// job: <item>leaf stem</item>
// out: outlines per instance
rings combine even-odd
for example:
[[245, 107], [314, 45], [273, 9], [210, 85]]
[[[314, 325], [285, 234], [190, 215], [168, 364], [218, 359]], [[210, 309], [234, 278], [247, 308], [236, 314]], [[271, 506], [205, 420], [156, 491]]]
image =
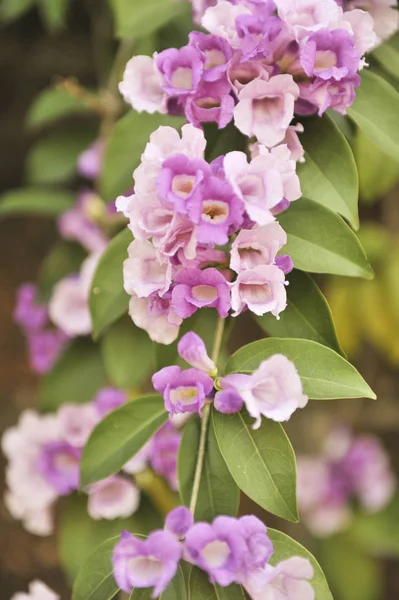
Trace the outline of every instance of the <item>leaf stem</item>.
[[[205, 456], [206, 445], [209, 421], [210, 418], [211, 404], [207, 403], [204, 407], [203, 412], [203, 416], [201, 422], [201, 426], [200, 439], [193, 485], [190, 503], [190, 512], [194, 515], [198, 498], [201, 479]], [[220, 351], [224, 331], [225, 319], [219, 318], [216, 329], [211, 357], [214, 362], [217, 362]]]

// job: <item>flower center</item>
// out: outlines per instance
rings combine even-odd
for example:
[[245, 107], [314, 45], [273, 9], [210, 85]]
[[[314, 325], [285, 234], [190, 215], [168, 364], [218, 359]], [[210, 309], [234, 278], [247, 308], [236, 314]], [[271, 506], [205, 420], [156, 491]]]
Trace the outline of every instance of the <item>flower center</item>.
[[243, 283], [245, 284], [241, 284], [241, 293], [246, 302], [255, 304], [258, 303], [263, 303], [271, 301], [273, 297], [272, 289], [270, 284], [266, 283], [262, 284], [247, 284]]
[[209, 109], [215, 108], [219, 108], [220, 106], [220, 100], [210, 97], [205, 97], [207, 98], [202, 98], [196, 101], [196, 105], [200, 108]]
[[314, 70], [315, 73], [318, 73], [336, 66], [336, 54], [329, 50], [324, 51], [317, 51], [316, 56]]
[[215, 300], [218, 295], [217, 289], [215, 287], [207, 285], [198, 285], [193, 287], [191, 292], [193, 297], [197, 300], [209, 302]]
[[226, 60], [225, 56], [222, 51], [215, 49], [211, 49], [213, 50], [208, 50], [204, 52], [206, 58], [206, 62], [203, 69], [207, 70], [225, 64]]
[[173, 73], [171, 78], [171, 82], [174, 87], [181, 89], [187, 90], [191, 90], [193, 85], [192, 78], [192, 69], [185, 67], [178, 67]]
[[229, 205], [225, 202], [217, 200], [205, 200], [202, 204], [202, 220], [214, 224], [220, 224], [225, 222], [229, 214]]
[[195, 176], [189, 175], [177, 175], [173, 178], [172, 185], [172, 191], [177, 195], [183, 198], [189, 196], [193, 189], [195, 182]]
[[227, 543], [222, 541], [215, 541], [207, 544], [203, 549], [201, 553], [209, 568], [213, 569], [217, 569], [223, 566], [230, 554], [230, 549]]
[[196, 387], [189, 387], [181, 386], [171, 390], [170, 395], [170, 400], [173, 405], [180, 403], [184, 405], [189, 405], [193, 403], [196, 399], [198, 394], [198, 391]]
[[137, 586], [137, 581], [146, 587], [150, 587], [153, 583], [157, 582], [162, 573], [162, 563], [154, 558], [140, 556], [142, 557], [133, 558], [129, 560], [128, 565], [129, 571], [131, 571], [134, 576]]

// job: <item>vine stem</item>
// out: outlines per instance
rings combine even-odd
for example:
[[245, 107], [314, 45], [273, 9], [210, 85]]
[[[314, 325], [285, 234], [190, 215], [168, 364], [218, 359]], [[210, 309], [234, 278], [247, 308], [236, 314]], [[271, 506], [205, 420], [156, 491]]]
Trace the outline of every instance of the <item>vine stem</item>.
[[[204, 407], [203, 412], [203, 416], [201, 422], [201, 426], [200, 439], [195, 472], [191, 498], [190, 503], [190, 512], [194, 515], [198, 498], [199, 491], [205, 456], [206, 444], [211, 408], [211, 404], [207, 403]], [[224, 331], [225, 319], [219, 318], [216, 329], [213, 346], [211, 357], [214, 362], [217, 362], [219, 355]]]

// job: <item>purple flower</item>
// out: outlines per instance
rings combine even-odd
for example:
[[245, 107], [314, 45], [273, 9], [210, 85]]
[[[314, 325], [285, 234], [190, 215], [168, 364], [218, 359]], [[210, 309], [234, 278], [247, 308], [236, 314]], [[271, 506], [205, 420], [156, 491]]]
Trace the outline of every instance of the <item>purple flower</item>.
[[99, 416], [93, 403], [87, 403], [82, 405], [70, 404], [63, 404], [58, 411], [58, 416], [60, 431], [63, 439], [69, 444], [74, 447], [81, 448], [85, 445], [92, 431], [99, 420]]
[[17, 291], [17, 300], [13, 316], [16, 323], [26, 331], [36, 331], [41, 329], [46, 325], [48, 317], [47, 308], [45, 304], [38, 304], [37, 299], [38, 291], [36, 285], [29, 283], [27, 283], [20, 286]]
[[175, 312], [183, 318], [191, 317], [199, 308], [207, 307], [216, 309], [221, 318], [227, 317], [231, 304], [229, 287], [225, 278], [216, 268], [209, 268], [202, 271], [195, 269], [186, 269], [177, 275], [176, 280], [176, 286], [172, 292], [172, 305]]
[[194, 203], [196, 199], [201, 199], [201, 192], [202, 184], [205, 178], [210, 175], [211, 171], [207, 162], [200, 158], [191, 158], [183, 154], [175, 154], [165, 160], [162, 166], [162, 170], [157, 179], [157, 187], [160, 198], [165, 206], [183, 215], [188, 215], [190, 204]]
[[209, 122], [217, 122], [219, 129], [224, 128], [232, 120], [235, 102], [231, 94], [231, 87], [228, 81], [220, 80], [213, 82], [204, 82], [199, 88], [197, 92], [186, 99], [184, 106], [187, 119], [197, 127], [202, 123]]
[[176, 490], [178, 486], [177, 481], [177, 459], [181, 441], [182, 434], [172, 423], [168, 422], [154, 435], [150, 443], [149, 458], [152, 468], [166, 479], [171, 487]]
[[111, 387], [107, 387], [98, 391], [94, 399], [94, 404], [96, 409], [98, 413], [102, 418], [111, 412], [115, 409], [121, 406], [125, 403], [126, 399], [126, 393], [118, 389]]
[[241, 40], [241, 48], [243, 60], [253, 59], [259, 57], [271, 59], [269, 55], [271, 51], [271, 43], [280, 33], [283, 25], [282, 21], [276, 17], [267, 15], [263, 16], [262, 13], [256, 15], [239, 15], [236, 20], [236, 27], [238, 35]]
[[73, 208], [63, 213], [57, 220], [57, 227], [60, 234], [64, 239], [77, 241], [89, 252], [100, 252], [104, 250], [108, 243], [108, 239], [97, 223], [106, 216], [107, 208], [102, 199], [91, 190], [86, 190], [79, 193], [77, 201]]
[[300, 97], [296, 106], [296, 112], [299, 114], [312, 114], [317, 111], [319, 116], [323, 115], [325, 111], [330, 107], [341, 114], [346, 114], [347, 108], [351, 106], [356, 97], [355, 88], [359, 87], [361, 80], [360, 76], [356, 74], [351, 78], [338, 81], [324, 81], [321, 79], [316, 79], [313, 83], [300, 85]]
[[123, 81], [119, 85], [119, 90], [125, 101], [131, 105], [136, 111], [140, 112], [145, 111], [151, 114], [157, 112], [166, 113], [166, 98], [161, 86], [162, 82], [162, 77], [158, 70], [152, 57], [148, 56], [134, 56], [127, 64], [123, 77]]
[[234, 414], [240, 411], [244, 405], [244, 401], [241, 397], [239, 393], [234, 389], [226, 389], [216, 393], [214, 401], [214, 406], [216, 410], [224, 414]]
[[296, 600], [316, 600], [315, 592], [310, 582], [314, 574], [313, 568], [309, 560], [301, 557], [292, 557], [284, 561], [282, 561], [276, 566], [266, 565], [262, 573], [257, 573], [252, 578], [250, 575], [244, 585], [252, 600], [281, 600], [286, 598]]
[[222, 516], [215, 519], [212, 524], [204, 523], [197, 523], [190, 529], [186, 535], [184, 546], [187, 560], [207, 572], [212, 583], [217, 583], [222, 586], [227, 586], [236, 581], [244, 560], [245, 555], [248, 549], [242, 534], [240, 525], [236, 518]]
[[78, 158], [78, 173], [87, 179], [94, 180], [98, 178], [101, 172], [103, 156], [105, 149], [105, 143], [101, 140], [96, 140], [83, 152], [82, 152]]
[[287, 242], [287, 236], [284, 230], [276, 221], [262, 227], [256, 227], [251, 230], [241, 230], [232, 245], [230, 267], [238, 273], [244, 270], [254, 268], [263, 265], [274, 265], [277, 253]]
[[197, 369], [199, 369], [212, 376], [216, 375], [217, 371], [217, 368], [214, 362], [208, 355], [205, 344], [199, 336], [193, 332], [187, 332], [181, 339], [178, 344], [178, 353], [189, 365]]
[[316, 77], [325, 80], [333, 79], [338, 81], [344, 78], [350, 77], [356, 74], [360, 63], [360, 56], [355, 47], [353, 37], [346, 31], [342, 29], [338, 29], [331, 31], [326, 29], [322, 29], [310, 36], [306, 44], [302, 49], [300, 55], [301, 64], [306, 73], [309, 77]]
[[44, 374], [51, 370], [63, 351], [69, 338], [63, 331], [55, 329], [48, 329], [41, 331], [28, 332], [27, 338], [29, 353], [29, 358], [31, 367], [37, 374]]
[[193, 517], [189, 509], [184, 506], [180, 506], [170, 512], [166, 518], [165, 523], [165, 529], [171, 533], [178, 538], [183, 538], [194, 524]]
[[148, 335], [154, 342], [167, 345], [175, 341], [179, 333], [179, 329], [183, 319], [177, 313], [172, 305], [169, 293], [162, 297], [154, 294], [148, 298], [139, 298], [135, 295], [132, 296], [129, 303], [129, 314], [136, 326], [147, 331]]
[[277, 317], [286, 308], [287, 300], [284, 272], [274, 265], [261, 265], [254, 268], [241, 271], [232, 286], [231, 295], [231, 307], [235, 311], [233, 316], [237, 316], [246, 308], [260, 316], [269, 312]]
[[179, 366], [170, 366], [162, 369], [153, 375], [152, 382], [155, 389], [164, 396], [165, 408], [169, 411], [170, 415], [189, 412], [197, 412], [201, 415], [201, 410], [205, 403], [207, 395], [210, 394], [213, 388], [213, 380], [203, 372], [196, 369], [190, 369], [183, 371]]
[[129, 295], [136, 295], [140, 298], [145, 298], [156, 292], [161, 296], [168, 291], [172, 281], [172, 266], [169, 261], [161, 263], [158, 257], [155, 246], [150, 241], [133, 240], [128, 248], [128, 257], [123, 263], [124, 288]]
[[191, 45], [187, 45], [179, 49], [172, 48], [162, 51], [155, 59], [155, 63], [158, 69], [164, 78], [164, 82], [161, 86], [166, 93], [171, 96], [185, 96], [196, 91], [200, 82], [203, 73], [205, 58], [201, 52]]
[[[273, 545], [267, 534], [267, 528], [256, 516], [249, 515], [241, 517], [238, 521], [241, 529], [241, 533], [247, 545], [247, 551], [243, 558], [243, 565], [242, 570], [245, 574], [252, 571], [260, 568], [264, 568], [272, 555], [274, 550]], [[241, 579], [243, 578], [243, 574], [241, 574]]]
[[226, 71], [228, 63], [232, 56], [232, 49], [225, 39], [215, 35], [209, 35], [196, 31], [192, 31], [189, 35], [189, 45], [193, 46], [204, 55], [204, 71], [202, 75], [203, 81], [219, 81], [224, 75]]
[[256, 419], [254, 428], [260, 428], [262, 415], [268, 418], [279, 422], [288, 420], [296, 409], [306, 406], [308, 399], [303, 393], [301, 380], [296, 370], [295, 365], [284, 356], [276, 354], [261, 363], [258, 369], [254, 371], [252, 375], [232, 374], [221, 379], [220, 383], [223, 390], [235, 390], [244, 401], [249, 414]]
[[176, 574], [182, 551], [181, 545], [172, 534], [166, 531], [156, 531], [150, 534], [146, 540], [138, 539], [125, 530], [121, 535], [120, 540], [115, 547], [112, 559], [115, 579], [120, 588], [129, 595], [133, 588], [142, 588], [153, 587], [153, 598], [158, 597], [166, 588]]
[[118, 518], [127, 518], [136, 512], [139, 506], [140, 500], [140, 490], [128, 479], [119, 475], [115, 475], [103, 480], [95, 483], [89, 486], [88, 493], [88, 515], [95, 520], [102, 519], [112, 520]]
[[64, 441], [53, 441], [44, 445], [37, 460], [37, 469], [51, 486], [61, 495], [67, 495], [78, 488], [79, 484], [79, 464], [81, 456], [81, 450]]

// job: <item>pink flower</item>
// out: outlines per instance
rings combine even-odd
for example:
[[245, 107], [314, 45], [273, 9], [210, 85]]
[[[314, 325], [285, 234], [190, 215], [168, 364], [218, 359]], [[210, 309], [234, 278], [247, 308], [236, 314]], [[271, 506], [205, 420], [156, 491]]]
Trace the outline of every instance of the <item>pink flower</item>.
[[184, 370], [177, 366], [170, 366], [162, 369], [153, 375], [152, 382], [155, 389], [164, 396], [165, 407], [171, 416], [177, 414], [198, 412], [201, 416], [201, 411], [205, 403], [207, 397], [211, 392], [213, 388], [213, 380], [203, 372], [193, 368]]
[[279, 563], [274, 567], [268, 563], [260, 575], [258, 572], [254, 578], [248, 577], [244, 586], [253, 600], [281, 600], [284, 598], [291, 600], [316, 600], [315, 592], [310, 582], [314, 574], [312, 566], [309, 560], [301, 557], [292, 557]]
[[85, 404], [81, 405], [71, 404], [65, 404], [58, 410], [59, 427], [64, 440], [73, 446], [82, 448], [86, 443], [92, 431], [99, 420], [97, 410], [93, 404]]
[[12, 596], [11, 600], [60, 600], [60, 596], [54, 592], [45, 584], [38, 580], [33, 580], [29, 585], [29, 593], [17, 593]]
[[57, 227], [60, 234], [64, 239], [77, 241], [89, 252], [100, 252], [104, 250], [108, 243], [108, 239], [96, 222], [95, 216], [106, 214], [106, 206], [101, 198], [98, 197], [94, 192], [85, 190], [79, 193], [76, 204], [69, 210], [62, 214], [57, 221]]
[[349, 8], [354, 7], [361, 9], [370, 13], [374, 23], [374, 31], [377, 36], [376, 44], [379, 44], [397, 31], [399, 27], [399, 13], [396, 8], [396, 0], [354, 0], [350, 3]]
[[139, 112], [145, 111], [151, 114], [157, 112], [166, 113], [166, 102], [164, 93], [161, 87], [162, 77], [155, 65], [154, 59], [148, 56], [135, 56], [127, 63], [122, 82], [119, 85], [119, 90], [124, 98], [133, 108]]
[[178, 353], [189, 365], [197, 369], [199, 369], [207, 373], [212, 376], [218, 371], [214, 362], [208, 355], [205, 344], [201, 338], [194, 332], [187, 332], [181, 339], [178, 344]]
[[172, 292], [172, 304], [174, 311], [184, 319], [192, 315], [201, 307], [216, 308], [219, 314], [222, 318], [226, 318], [230, 308], [230, 291], [226, 280], [222, 274], [214, 268], [209, 268], [202, 271], [198, 269], [185, 269], [176, 276], [176, 286]]
[[152, 293], [157, 292], [162, 296], [167, 292], [171, 284], [172, 278], [172, 266], [170, 262], [160, 263], [154, 245], [148, 241], [144, 241], [134, 240], [128, 247], [129, 258], [125, 260], [123, 265], [124, 283], [124, 288], [129, 295], [136, 295], [141, 298], [150, 296]]
[[284, 272], [274, 265], [261, 265], [252, 269], [241, 271], [238, 276], [235, 282], [231, 283], [231, 306], [234, 312], [233, 316], [237, 316], [247, 307], [253, 312], [260, 316], [270, 311], [276, 318], [285, 309], [287, 302], [287, 297], [285, 287], [285, 279]]
[[221, 379], [222, 390], [234, 389], [244, 401], [249, 414], [257, 420], [254, 425], [255, 429], [260, 427], [262, 415], [275, 421], [288, 421], [296, 409], [305, 407], [309, 399], [302, 392], [302, 383], [294, 364], [282, 355], [276, 354], [261, 363], [258, 369], [254, 371], [252, 375], [232, 374]]
[[287, 242], [287, 235], [281, 226], [276, 221], [262, 227], [256, 227], [251, 230], [241, 230], [232, 244], [230, 266], [235, 272], [239, 273], [245, 270], [264, 265], [273, 265], [275, 261], [277, 253]]
[[119, 475], [115, 475], [103, 480], [95, 483], [89, 486], [88, 493], [88, 515], [95, 520], [102, 519], [112, 520], [118, 518], [127, 518], [136, 512], [139, 506], [140, 500], [140, 490], [128, 479]]
[[211, 33], [227, 40], [233, 48], [238, 48], [240, 45], [240, 40], [236, 28], [236, 18], [240, 15], [246, 14], [250, 15], [251, 13], [249, 9], [242, 5], [234, 5], [225, 0], [218, 0], [216, 6], [207, 8], [201, 20], [201, 23], [204, 28]]
[[279, 17], [285, 22], [295, 39], [300, 40], [309, 35], [313, 32], [323, 28], [334, 28], [334, 25], [343, 14], [342, 8], [333, 0], [275, 0], [276, 5]]
[[347, 30], [353, 36], [355, 48], [361, 56], [376, 46], [378, 41], [374, 28], [374, 22], [372, 17], [369, 13], [359, 9], [353, 9], [355, 10], [345, 12], [342, 18], [337, 25], [339, 27]]
[[167, 345], [173, 343], [178, 336], [180, 326], [183, 320], [182, 317], [177, 314], [172, 306], [169, 298], [161, 298], [156, 295], [145, 298], [138, 298], [135, 294], [130, 298], [129, 309], [129, 314], [136, 326], [147, 331], [148, 335], [154, 342]]
[[103, 159], [105, 148], [105, 144], [101, 139], [97, 139], [85, 150], [78, 156], [78, 173], [87, 179], [94, 181], [101, 173]]
[[299, 95], [299, 88], [290, 74], [273, 76], [267, 81], [259, 79], [252, 81], [242, 88], [238, 96], [239, 101], [234, 110], [234, 116], [235, 124], [241, 132], [250, 137], [254, 135], [266, 146], [271, 147], [283, 141], [294, 114], [294, 104]]

